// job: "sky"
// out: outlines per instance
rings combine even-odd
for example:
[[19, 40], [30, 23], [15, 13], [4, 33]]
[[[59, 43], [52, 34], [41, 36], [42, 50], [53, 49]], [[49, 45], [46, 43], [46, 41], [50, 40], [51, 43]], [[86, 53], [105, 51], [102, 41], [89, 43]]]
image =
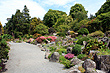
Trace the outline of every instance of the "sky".
[[88, 18], [90, 15], [91, 14], [95, 15], [95, 14], [106, 1], [107, 0], [0, 0], [0, 20], [3, 26], [5, 25], [6, 22], [7, 24], [7, 20], [5, 19], [10, 18], [11, 18], [12, 14], [15, 14], [16, 10], [19, 9], [20, 9], [21, 13], [24, 7], [25, 4], [29, 10], [29, 13], [31, 17], [35, 17], [39, 18], [38, 17], [42, 19], [42, 21], [44, 16], [48, 11], [50, 9], [57, 10], [65, 12], [69, 15], [70, 10], [72, 6], [73, 6], [77, 3], [82, 4], [84, 7], [86, 11], [87, 9], [88, 13]]

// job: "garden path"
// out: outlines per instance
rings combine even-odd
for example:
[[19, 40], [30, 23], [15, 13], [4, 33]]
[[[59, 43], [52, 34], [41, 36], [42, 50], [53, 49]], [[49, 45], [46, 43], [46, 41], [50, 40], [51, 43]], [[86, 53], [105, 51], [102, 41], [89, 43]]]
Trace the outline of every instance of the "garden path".
[[6, 72], [2, 72], [5, 73], [66, 73], [66, 70], [63, 70], [63, 66], [64, 67], [62, 64], [53, 62], [49, 62], [49, 60], [45, 59], [44, 60], [44, 56], [45, 52], [42, 52], [40, 48], [39, 49], [37, 45], [34, 45], [26, 43], [10, 43], [11, 45], [9, 55], [10, 58], [6, 64], [6, 68], [7, 68]]

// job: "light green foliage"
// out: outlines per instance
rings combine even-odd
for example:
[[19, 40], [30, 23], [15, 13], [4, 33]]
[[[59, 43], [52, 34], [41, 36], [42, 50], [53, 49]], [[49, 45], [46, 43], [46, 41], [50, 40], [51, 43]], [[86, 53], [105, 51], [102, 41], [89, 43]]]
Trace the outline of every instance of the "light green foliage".
[[89, 34], [89, 33], [88, 29], [84, 28], [82, 28], [78, 30], [78, 34], [81, 35], [85, 34], [85, 35]]
[[58, 49], [55, 51], [67, 54], [67, 50], [65, 49]]
[[32, 31], [36, 29], [34, 28], [41, 23], [43, 23], [40, 18], [37, 18], [35, 17], [31, 19], [30, 26], [30, 33], [33, 34], [34, 34], [34, 31]]
[[60, 64], [61, 63], [67, 60], [64, 56], [60, 56], [59, 59]]
[[84, 7], [80, 4], [75, 4], [75, 5], [71, 7], [70, 14], [71, 15], [73, 19], [77, 19], [78, 21], [78, 22], [82, 20], [87, 18], [87, 12]]
[[86, 43], [89, 39], [89, 37], [82, 37], [78, 39], [77, 44], [83, 45], [83, 41], [86, 41]]
[[103, 49], [97, 50], [101, 52], [97, 54], [100, 55], [110, 55], [110, 49], [105, 49], [101, 48]]
[[44, 25], [49, 26], [47, 27], [52, 27], [52, 26], [56, 24], [54, 23], [56, 23], [58, 18], [60, 18], [64, 15], [68, 15], [66, 13], [61, 11], [49, 9], [49, 10], [45, 15], [43, 19]]
[[101, 31], [96, 31], [90, 34], [87, 35], [90, 37], [95, 37], [100, 36], [98, 37], [104, 36], [104, 33]]
[[96, 16], [100, 15], [101, 13], [105, 13], [110, 11], [110, 0], [109, 0], [105, 2], [101, 7], [96, 14]]
[[84, 59], [82, 58], [87, 57], [87, 55], [85, 54], [80, 54], [76, 57], [79, 59]]
[[67, 32], [71, 27], [67, 25], [60, 25], [56, 28], [58, 32]]
[[77, 44], [75, 44], [75, 46], [72, 51], [75, 56], [76, 56], [81, 53], [81, 45]]
[[104, 13], [97, 16], [97, 17], [99, 20], [100, 24], [103, 29], [103, 32], [105, 32], [109, 30], [110, 30], [110, 12], [106, 12], [108, 13]]
[[107, 43], [104, 44], [101, 40], [99, 43], [97, 39], [92, 39], [87, 42], [88, 43], [84, 50], [83, 49], [83, 53], [88, 54], [89, 51], [92, 50], [105, 49], [107, 49], [106, 44]]
[[36, 26], [34, 32], [40, 34], [44, 35], [47, 34], [48, 34], [48, 27], [42, 24], [40, 24]]

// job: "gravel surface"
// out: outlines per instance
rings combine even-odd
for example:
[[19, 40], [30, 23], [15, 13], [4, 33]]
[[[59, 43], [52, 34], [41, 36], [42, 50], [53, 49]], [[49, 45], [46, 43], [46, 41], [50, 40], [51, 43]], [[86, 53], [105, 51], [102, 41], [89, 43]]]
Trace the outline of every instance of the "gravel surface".
[[49, 62], [49, 60], [45, 59], [44, 60], [44, 56], [45, 52], [42, 52], [40, 48], [39, 49], [37, 45], [34, 45], [26, 43], [10, 43], [11, 45], [9, 55], [10, 58], [6, 64], [6, 68], [9, 69], [5, 72], [2, 73], [66, 73], [66, 70], [63, 70], [63, 66], [64, 67], [62, 64], [53, 62]]

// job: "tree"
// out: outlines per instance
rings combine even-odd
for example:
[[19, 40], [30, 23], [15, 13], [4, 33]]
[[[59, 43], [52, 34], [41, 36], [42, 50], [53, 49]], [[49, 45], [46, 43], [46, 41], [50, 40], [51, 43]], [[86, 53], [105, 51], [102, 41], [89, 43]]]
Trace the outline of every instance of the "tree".
[[91, 17], [87, 18], [91, 20], [95, 18], [95, 16], [91, 14], [90, 13], [90, 16]]
[[48, 27], [42, 24], [40, 24], [36, 26], [34, 30], [34, 33], [42, 34], [43, 35], [48, 34]]
[[40, 18], [38, 18], [34, 17], [34, 19], [33, 17], [30, 23], [30, 31], [32, 35], [34, 32], [33, 30], [37, 27], [36, 26], [40, 24], [41, 23], [43, 23]]
[[0, 21], [0, 34], [3, 34], [4, 30], [3, 31], [3, 27]]
[[75, 5], [71, 7], [70, 14], [71, 15], [73, 19], [78, 19], [76, 20], [80, 21], [84, 19], [87, 18], [87, 14], [88, 10], [87, 12], [84, 7], [80, 4], [75, 4]]
[[61, 11], [49, 9], [49, 10], [45, 15], [43, 19], [44, 25], [45, 25], [49, 27], [51, 27], [56, 23], [57, 19], [62, 17], [64, 15], [68, 15], [66, 13]]
[[96, 14], [96, 16], [100, 15], [101, 13], [105, 13], [110, 11], [110, 0], [107, 0], [101, 7]]
[[110, 30], [110, 12], [106, 12], [108, 13], [103, 13], [97, 16], [97, 19], [99, 19], [100, 24], [103, 29], [103, 32], [105, 32], [109, 30]]
[[25, 17], [24, 21], [25, 23], [29, 23], [30, 22], [30, 18], [31, 18], [29, 14], [29, 10], [25, 4], [23, 11], [22, 12], [24, 17]]

